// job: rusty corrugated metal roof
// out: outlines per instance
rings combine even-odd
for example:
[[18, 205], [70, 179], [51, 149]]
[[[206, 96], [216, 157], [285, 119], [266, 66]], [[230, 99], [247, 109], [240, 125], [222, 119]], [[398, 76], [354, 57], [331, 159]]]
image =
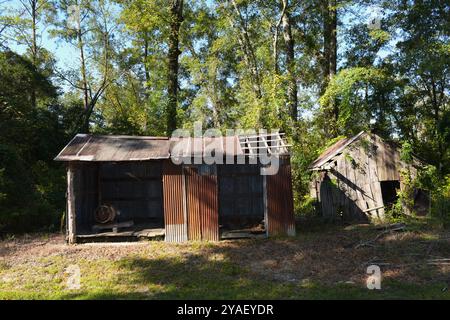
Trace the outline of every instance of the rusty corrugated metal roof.
[[[269, 139], [265, 143], [268, 147], [262, 147], [254, 144], [259, 142], [258, 138], [265, 141], [266, 135], [245, 136], [205, 137], [183, 137], [177, 138], [136, 136], [77, 134], [58, 155], [54, 160], [61, 161], [138, 161], [156, 159], [166, 159], [170, 157], [185, 157], [224, 156], [259, 155], [261, 148], [275, 149], [275, 152], [269, 150], [269, 154], [286, 154], [288, 145], [285, 144], [280, 136], [277, 137], [283, 143], [279, 146], [274, 146], [270, 145], [274, 139]], [[257, 153], [253, 150], [259, 150]]]
[[61, 161], [138, 161], [156, 159], [166, 159], [170, 157], [169, 150], [169, 139], [165, 137], [129, 136], [99, 135], [82, 134], [77, 134], [60, 153], [56, 156], [54, 160]]
[[215, 155], [231, 156], [244, 155], [238, 136], [227, 136], [223, 137], [190, 137], [170, 138], [170, 153], [172, 157], [195, 156], [201, 157], [206, 155], [210, 155], [214, 149]]
[[328, 148], [310, 165], [309, 169], [313, 170], [319, 168], [323, 165], [342, 152], [342, 150], [359, 138], [364, 132], [365, 131], [361, 131], [361, 132], [354, 136], [349, 138], [345, 138], [338, 141], [334, 144]]

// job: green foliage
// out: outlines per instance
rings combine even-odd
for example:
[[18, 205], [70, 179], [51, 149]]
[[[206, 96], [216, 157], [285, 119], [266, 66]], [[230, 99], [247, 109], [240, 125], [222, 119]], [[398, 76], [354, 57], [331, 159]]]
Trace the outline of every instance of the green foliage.
[[305, 195], [301, 200], [298, 206], [296, 213], [296, 215], [309, 219], [312, 219], [318, 217], [317, 206], [317, 199], [314, 198], [309, 195]]
[[432, 207], [431, 212], [432, 216], [436, 218], [446, 227], [450, 227], [450, 175], [446, 175], [437, 188], [433, 189], [432, 196]]
[[[52, 161], [53, 157], [57, 154], [66, 141], [66, 129], [61, 120], [66, 120], [65, 124], [70, 125], [70, 117], [67, 118], [61, 107], [56, 102], [56, 90], [45, 75], [34, 67], [29, 60], [8, 51], [0, 53], [0, 106], [0, 129], [3, 133], [0, 138], [0, 232], [27, 231], [52, 228], [58, 219], [64, 205], [64, 192], [65, 186], [64, 169]], [[32, 107], [30, 95], [33, 89], [37, 96], [37, 108]]]
[[426, 216], [432, 225], [436, 223], [447, 228], [450, 227], [450, 176], [448, 175], [441, 178], [438, 171], [435, 166], [427, 165], [417, 171], [417, 176], [413, 179], [408, 169], [401, 171], [401, 177], [403, 186], [403, 190], [398, 192], [398, 199], [390, 209], [386, 211], [387, 220], [391, 222], [408, 222], [416, 216], [413, 209], [414, 205], [414, 193], [417, 189], [429, 193], [431, 204], [430, 216]]
[[319, 148], [318, 149], [316, 153], [319, 155], [325, 151], [327, 149], [333, 145], [337, 142], [348, 137], [342, 135], [340, 136], [338, 136], [327, 141], [324, 145]]
[[339, 115], [338, 124], [343, 127], [349, 132], [356, 133], [367, 128], [370, 119], [373, 115], [374, 104], [371, 95], [375, 95], [381, 86], [385, 83], [387, 76], [382, 70], [374, 68], [360, 67], [353, 67], [355, 68], [342, 69], [336, 76], [332, 78], [324, 94], [320, 99], [321, 108], [327, 108], [334, 103], [337, 103], [339, 108]]
[[413, 150], [412, 145], [410, 142], [406, 141], [402, 144], [402, 146], [400, 150], [400, 160], [401, 160], [408, 164], [411, 164], [413, 160]]

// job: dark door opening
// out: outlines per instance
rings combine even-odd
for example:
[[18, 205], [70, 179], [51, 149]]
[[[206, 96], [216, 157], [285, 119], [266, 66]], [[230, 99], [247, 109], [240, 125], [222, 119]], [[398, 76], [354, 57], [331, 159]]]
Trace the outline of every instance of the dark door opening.
[[99, 206], [111, 206], [117, 213], [114, 223], [125, 226], [122, 230], [135, 230], [157, 228], [164, 228], [164, 220], [162, 204], [162, 185], [161, 162], [157, 161], [142, 162], [106, 163], [100, 164], [98, 176], [98, 200]]
[[419, 216], [424, 216], [428, 214], [430, 209], [430, 195], [428, 191], [421, 189], [417, 189], [415, 190], [414, 191], [414, 202], [413, 211]]
[[385, 207], [390, 208], [397, 201], [398, 197], [397, 191], [400, 189], [400, 182], [397, 180], [392, 180], [388, 181], [382, 181], [380, 182], [383, 201]]
[[244, 237], [259, 234], [265, 234], [264, 219], [263, 177], [260, 173], [260, 166], [255, 164], [239, 165], [224, 165], [218, 166], [219, 192], [219, 220], [221, 237], [224, 238]]

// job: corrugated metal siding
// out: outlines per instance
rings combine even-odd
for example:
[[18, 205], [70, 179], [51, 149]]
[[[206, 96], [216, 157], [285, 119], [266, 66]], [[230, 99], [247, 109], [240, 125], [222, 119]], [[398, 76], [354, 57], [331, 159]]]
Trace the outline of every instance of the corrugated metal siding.
[[202, 228], [200, 206], [201, 199], [200, 182], [200, 176], [196, 173], [194, 168], [188, 168], [184, 168], [185, 172], [186, 186], [186, 191], [188, 214], [188, 236], [189, 240], [202, 240]]
[[293, 199], [291, 173], [291, 166], [288, 159], [283, 159], [280, 163], [280, 167], [278, 173], [274, 175], [269, 175], [266, 177], [267, 205], [267, 231], [269, 236], [280, 235], [284, 235], [295, 236], [295, 223], [293, 205]]
[[218, 206], [218, 194], [216, 166], [201, 165], [199, 166], [188, 166], [184, 168], [186, 180], [187, 213], [188, 219], [188, 236], [189, 240], [204, 240], [219, 241]]
[[185, 198], [183, 190], [184, 188], [184, 184], [181, 166], [175, 165], [169, 160], [163, 162], [163, 196], [164, 208], [165, 230], [165, 240], [169, 242], [182, 242], [187, 240], [187, 226], [185, 216]]

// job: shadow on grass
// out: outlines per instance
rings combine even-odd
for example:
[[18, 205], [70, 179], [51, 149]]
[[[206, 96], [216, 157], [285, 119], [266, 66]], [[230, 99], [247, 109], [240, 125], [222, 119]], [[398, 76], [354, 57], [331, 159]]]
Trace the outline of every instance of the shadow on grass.
[[[356, 299], [365, 294], [363, 289], [345, 285], [340, 285], [328, 288], [320, 286], [311, 282], [304, 285], [299, 285], [294, 283], [278, 282], [251, 278], [246, 271], [229, 262], [211, 262], [195, 256], [183, 261], [174, 258], [152, 260], [139, 258], [122, 261], [119, 263], [121, 267], [134, 274], [131, 286], [135, 291], [121, 292], [105, 290], [100, 291], [66, 295], [63, 299], [233, 299], [339, 299], [343, 297]], [[130, 288], [130, 277], [123, 280]]]
[[[320, 237], [310, 235], [293, 239], [247, 240], [233, 241], [224, 246], [213, 244], [200, 244], [195, 253], [182, 252], [174, 256], [166, 255], [156, 258], [148, 258], [140, 256], [124, 258], [115, 263], [120, 275], [114, 288], [67, 295], [62, 298], [69, 299], [78, 298], [85, 299], [412, 299], [423, 299], [450, 298], [447, 288], [450, 279], [448, 269], [426, 263], [431, 255], [441, 257], [449, 254], [450, 245], [444, 238], [426, 239], [412, 235], [398, 238], [387, 239], [375, 245], [356, 249], [354, 244], [366, 237], [373, 237], [374, 233], [364, 229], [364, 233], [358, 230], [325, 233]], [[369, 290], [365, 287], [366, 267], [370, 264], [380, 263], [383, 274], [382, 290]]]

